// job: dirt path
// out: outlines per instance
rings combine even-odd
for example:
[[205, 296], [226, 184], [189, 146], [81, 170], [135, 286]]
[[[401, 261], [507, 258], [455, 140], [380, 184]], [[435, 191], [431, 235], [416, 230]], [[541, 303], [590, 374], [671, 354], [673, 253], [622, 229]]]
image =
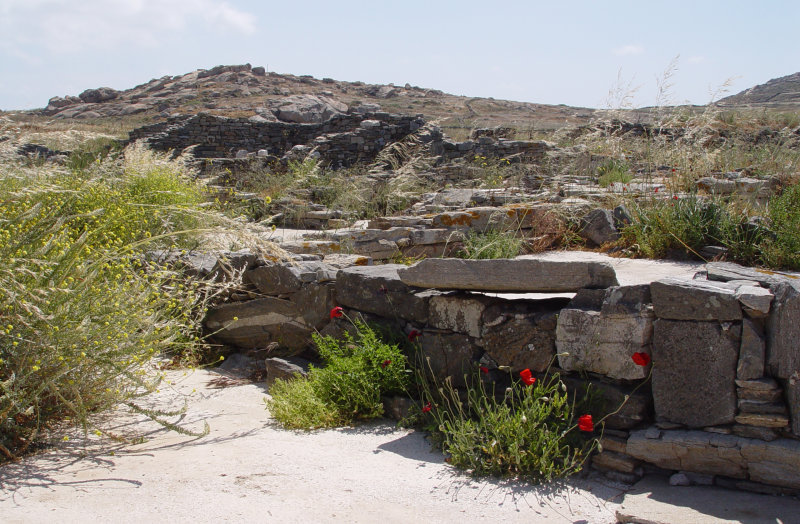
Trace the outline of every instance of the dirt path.
[[139, 416], [122, 413], [113, 418], [115, 431], [123, 434], [146, 433], [147, 443], [123, 445], [93, 437], [86, 444], [80, 437], [58, 444], [58, 448], [0, 468], [0, 519], [5, 523], [28, 522], [268, 522], [458, 522], [495, 520], [503, 522], [612, 523], [623, 487], [599, 477], [571, 481], [567, 484], [535, 487], [523, 483], [494, 480], [473, 480], [449, 467], [420, 433], [396, 428], [387, 420], [354, 428], [307, 433], [284, 431], [275, 425], [264, 408], [265, 389], [259, 384], [238, 384], [213, 371], [204, 370], [191, 373], [171, 372], [168, 378], [176, 383], [152, 397], [154, 405], [180, 404], [180, 397], [186, 396], [189, 402], [183, 425], [200, 430], [204, 419], [210, 424], [211, 434], [198, 439], [166, 431]]

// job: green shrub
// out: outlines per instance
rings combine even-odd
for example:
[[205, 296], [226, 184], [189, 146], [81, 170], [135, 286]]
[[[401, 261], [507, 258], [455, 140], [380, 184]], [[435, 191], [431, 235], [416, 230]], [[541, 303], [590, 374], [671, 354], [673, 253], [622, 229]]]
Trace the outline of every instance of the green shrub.
[[629, 170], [629, 166], [625, 162], [614, 159], [609, 159], [597, 168], [597, 172], [599, 176], [598, 183], [601, 187], [605, 188], [617, 182], [625, 184], [632, 180], [632, 176]]
[[428, 387], [423, 389], [424, 406], [422, 416], [435, 441], [449, 457], [450, 464], [476, 475], [508, 475], [527, 478], [533, 481], [548, 481], [578, 472], [596, 444], [591, 432], [577, 431], [578, 416], [585, 414], [586, 402], [577, 403], [568, 397], [565, 386], [556, 373], [529, 386], [516, 381], [500, 395], [493, 391], [487, 391], [483, 382], [477, 377], [468, 388], [465, 399], [448, 381], [441, 387]]
[[341, 425], [361, 419], [380, 417], [383, 413], [382, 395], [404, 391], [408, 384], [408, 374], [405, 357], [398, 346], [384, 343], [372, 328], [357, 319], [354, 323], [357, 333], [356, 339], [345, 331], [342, 340], [315, 334], [313, 338], [325, 367], [311, 367], [307, 379], [296, 378], [289, 383], [271, 389], [271, 399], [267, 401], [267, 406], [273, 416], [285, 427], [309, 429]]
[[771, 222], [771, 229], [775, 236], [765, 249], [767, 262], [776, 267], [787, 267], [793, 269], [800, 269], [800, 184], [795, 184], [787, 188], [779, 195], [771, 199], [767, 212]]

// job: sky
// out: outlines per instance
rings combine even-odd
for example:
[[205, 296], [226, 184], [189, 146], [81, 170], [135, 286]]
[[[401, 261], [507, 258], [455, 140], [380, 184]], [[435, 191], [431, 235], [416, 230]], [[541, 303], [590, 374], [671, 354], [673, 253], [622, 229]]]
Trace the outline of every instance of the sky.
[[749, 0], [597, 1], [409, 0], [397, 1], [313, 0], [0, 0], [0, 110], [43, 108], [52, 96], [78, 95], [82, 90], [104, 86], [124, 90], [165, 75], [178, 75], [219, 65], [251, 63], [275, 72], [381, 84], [414, 85], [460, 95], [599, 108], [706, 103], [775, 78], [800, 71], [800, 45], [797, 40], [800, 2], [796, 0]]

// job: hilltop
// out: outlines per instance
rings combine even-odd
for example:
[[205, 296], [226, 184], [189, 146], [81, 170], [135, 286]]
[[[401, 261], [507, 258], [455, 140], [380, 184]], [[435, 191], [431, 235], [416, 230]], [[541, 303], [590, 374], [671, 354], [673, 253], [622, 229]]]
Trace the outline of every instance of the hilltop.
[[563, 127], [588, 123], [595, 113], [592, 109], [459, 96], [407, 84], [399, 86], [340, 81], [329, 78], [318, 79], [307, 75], [299, 76], [269, 72], [262, 68], [245, 64], [217, 66], [207, 70], [201, 69], [181, 75], [157, 78], [127, 90], [119, 91], [106, 87], [86, 90], [77, 96], [58, 96], [51, 98], [42, 113], [57, 119], [80, 120], [127, 117], [142, 123], [157, 121], [176, 114], [187, 115], [203, 112], [218, 116], [239, 117], [254, 117], [273, 120], [281, 101], [292, 95], [312, 95], [344, 104], [350, 108], [375, 103], [384, 112], [404, 114], [421, 114], [428, 120], [439, 120], [445, 129], [450, 125], [461, 127], [480, 127], [511, 124], [522, 129], [550, 130]]
[[747, 89], [737, 94], [719, 100], [718, 105], [727, 106], [749, 106], [783, 108], [797, 110], [800, 106], [800, 71], [793, 74], [774, 79]]

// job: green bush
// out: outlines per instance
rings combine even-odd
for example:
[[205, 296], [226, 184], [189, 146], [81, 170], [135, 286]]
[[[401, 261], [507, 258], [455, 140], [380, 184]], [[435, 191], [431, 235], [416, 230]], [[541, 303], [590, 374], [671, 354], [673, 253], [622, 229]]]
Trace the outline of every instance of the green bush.
[[597, 172], [599, 176], [598, 180], [598, 184], [604, 188], [609, 186], [616, 182], [625, 184], [632, 180], [632, 176], [629, 170], [629, 166], [625, 162], [614, 159], [609, 159], [597, 168]]
[[383, 413], [382, 395], [404, 391], [409, 383], [405, 356], [397, 345], [391, 345], [381, 341], [375, 331], [357, 319], [354, 323], [357, 333], [356, 339], [345, 331], [342, 340], [315, 334], [313, 338], [325, 367], [311, 367], [307, 379], [296, 378], [289, 383], [271, 387], [271, 399], [267, 401], [267, 406], [273, 416], [285, 427], [308, 429], [341, 425], [361, 419], [380, 417]]
[[787, 188], [779, 195], [771, 199], [767, 212], [771, 222], [771, 230], [774, 234], [774, 239], [767, 245], [765, 257], [767, 262], [776, 267], [787, 267], [793, 269], [800, 269], [800, 184], [795, 184]]
[[578, 418], [586, 413], [587, 402], [583, 400], [578, 404], [567, 396], [566, 388], [556, 373], [527, 386], [515, 380], [500, 396], [494, 391], [487, 391], [483, 382], [477, 377], [468, 388], [465, 399], [448, 381], [442, 387], [424, 387], [422, 397], [425, 404], [422, 415], [426, 428], [432, 433], [434, 440], [449, 457], [450, 464], [476, 475], [509, 475], [527, 478], [533, 481], [548, 481], [578, 472], [596, 444], [591, 432], [578, 431]]

